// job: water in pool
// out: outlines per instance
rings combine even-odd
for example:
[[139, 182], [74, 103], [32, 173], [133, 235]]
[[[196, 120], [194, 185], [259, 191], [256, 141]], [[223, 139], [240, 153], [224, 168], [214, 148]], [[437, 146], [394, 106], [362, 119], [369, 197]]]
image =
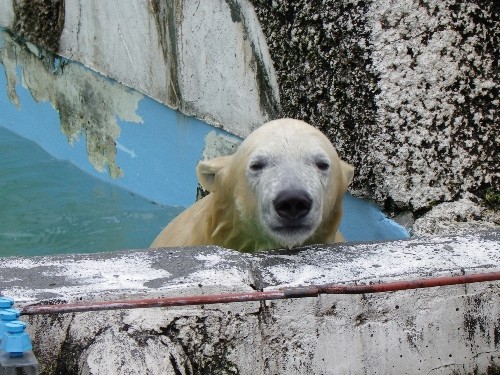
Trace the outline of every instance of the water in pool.
[[183, 209], [181, 208], [163, 207], [125, 190], [102, 181], [87, 174], [68, 162], [55, 159], [36, 144], [5, 129], [0, 126], [0, 208], [0, 256], [21, 255], [25, 256], [83, 252], [97, 252], [147, 247], [163, 227]]

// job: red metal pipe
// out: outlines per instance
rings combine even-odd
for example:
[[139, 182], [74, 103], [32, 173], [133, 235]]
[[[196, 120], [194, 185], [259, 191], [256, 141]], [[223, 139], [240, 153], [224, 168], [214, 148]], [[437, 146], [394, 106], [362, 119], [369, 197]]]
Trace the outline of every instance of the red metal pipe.
[[126, 300], [106, 301], [52, 305], [34, 305], [25, 307], [20, 314], [25, 315], [53, 314], [109, 310], [177, 306], [213, 304], [270, 300], [293, 298], [316, 297], [321, 294], [359, 294], [389, 292], [414, 289], [492, 281], [500, 281], [500, 272], [492, 272], [457, 276], [451, 276], [376, 284], [360, 285], [343, 285], [327, 284], [316, 286], [291, 287], [270, 291], [229, 293], [180, 297], [169, 297], [134, 300]]
[[344, 286], [340, 285], [324, 285], [325, 291], [321, 293], [330, 294], [362, 294], [371, 293], [390, 292], [413, 289], [434, 287], [483, 282], [500, 280], [500, 272], [491, 272], [489, 273], [470, 274], [468, 275], [450, 276], [404, 281], [377, 284], [359, 285], [348, 285]]

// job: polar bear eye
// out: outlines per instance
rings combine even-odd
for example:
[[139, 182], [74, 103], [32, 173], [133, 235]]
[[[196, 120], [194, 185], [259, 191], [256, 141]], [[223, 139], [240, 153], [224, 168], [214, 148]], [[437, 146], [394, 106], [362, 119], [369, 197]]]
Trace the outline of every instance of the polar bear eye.
[[316, 161], [316, 163], [315, 163], [318, 169], [322, 171], [327, 171], [329, 168], [329, 163], [321, 160], [322, 161]]
[[266, 165], [266, 163], [262, 161], [254, 161], [256, 162], [252, 162], [249, 167], [252, 171], [256, 172], [260, 171], [264, 169]]
[[256, 157], [250, 161], [249, 165], [249, 169], [253, 172], [259, 172], [266, 168], [268, 163], [267, 159], [262, 157]]

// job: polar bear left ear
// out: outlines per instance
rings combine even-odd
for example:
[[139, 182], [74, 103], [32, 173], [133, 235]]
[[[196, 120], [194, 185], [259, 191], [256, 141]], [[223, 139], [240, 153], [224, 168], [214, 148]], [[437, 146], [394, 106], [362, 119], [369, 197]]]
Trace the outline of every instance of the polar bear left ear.
[[227, 156], [223, 156], [212, 159], [211, 160], [201, 161], [198, 165], [196, 170], [198, 179], [203, 188], [211, 192], [215, 191], [216, 185], [216, 176], [221, 173], [222, 170], [230, 164], [231, 155]]
[[342, 194], [346, 192], [348, 186], [351, 182], [353, 178], [354, 174], [354, 167], [346, 162], [342, 160], [340, 160], [340, 164], [342, 177], [342, 187], [341, 185]]

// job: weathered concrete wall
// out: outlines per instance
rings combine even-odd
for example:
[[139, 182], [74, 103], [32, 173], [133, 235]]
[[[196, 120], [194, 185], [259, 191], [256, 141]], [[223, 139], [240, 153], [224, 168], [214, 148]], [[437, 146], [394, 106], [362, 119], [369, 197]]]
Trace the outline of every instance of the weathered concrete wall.
[[133, 0], [95, 1], [64, 0], [44, 1], [22, 1], [7, 0], [0, 4], [0, 25], [55, 53], [80, 62], [94, 70], [118, 81], [185, 113], [222, 127], [237, 135], [244, 136], [267, 120], [274, 118], [279, 109], [279, 98], [274, 70], [266, 47], [266, 43], [252, 6], [246, 0], [201, 2], [189, 0], [183, 1], [137, 1]]
[[[483, 283], [367, 295], [323, 295], [319, 297], [278, 301], [115, 311], [26, 317], [43, 374], [77, 373], [95, 374], [331, 374], [497, 374], [500, 370], [500, 282]], [[123, 252], [109, 254], [30, 258], [0, 258], [0, 292], [16, 299], [19, 307], [31, 304], [123, 299], [162, 296], [182, 296], [240, 291], [250, 292], [256, 289], [273, 290], [281, 287], [330, 283], [373, 283], [496, 271], [500, 270], [500, 231], [472, 235], [381, 243], [325, 246], [248, 255], [213, 247]]]

